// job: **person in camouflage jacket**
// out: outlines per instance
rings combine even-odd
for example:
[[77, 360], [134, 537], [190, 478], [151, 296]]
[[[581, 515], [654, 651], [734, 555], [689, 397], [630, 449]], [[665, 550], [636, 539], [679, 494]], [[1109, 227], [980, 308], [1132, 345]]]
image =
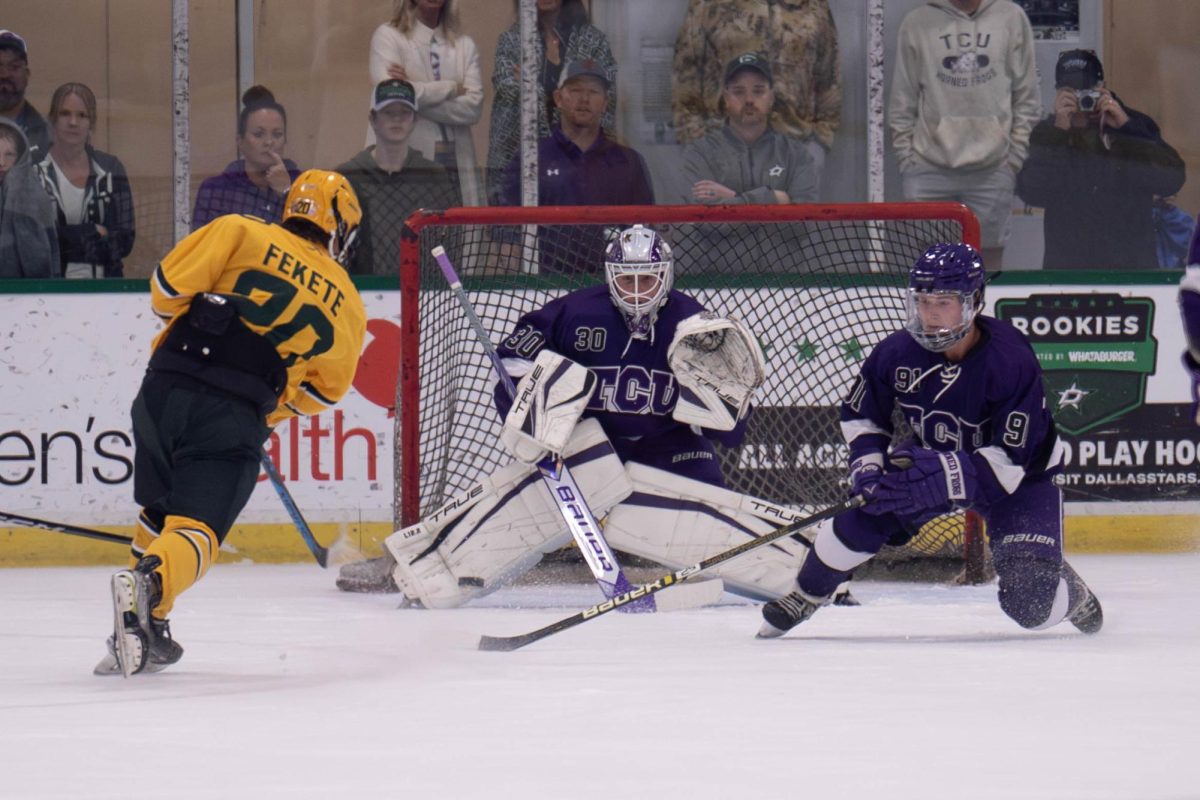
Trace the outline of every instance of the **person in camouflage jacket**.
[[781, 133], [821, 144], [810, 149], [819, 166], [832, 143], [840, 121], [841, 93], [837, 32], [827, 0], [689, 0], [687, 13], [675, 45], [672, 99], [674, 126], [681, 145], [702, 138], [709, 130], [721, 128], [725, 117], [720, 105], [724, 66], [741, 53], [757, 52], [768, 62], [774, 77], [775, 104], [770, 125]]

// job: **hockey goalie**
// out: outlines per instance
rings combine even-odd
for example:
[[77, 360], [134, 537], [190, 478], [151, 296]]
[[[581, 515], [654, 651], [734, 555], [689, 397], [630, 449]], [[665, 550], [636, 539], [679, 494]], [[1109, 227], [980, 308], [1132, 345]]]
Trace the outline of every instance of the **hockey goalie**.
[[[498, 383], [494, 400], [503, 421], [500, 438], [515, 460], [416, 523], [387, 538], [384, 558], [343, 566], [337, 585], [347, 591], [401, 591], [410, 602], [429, 608], [454, 608], [493, 590], [533, 568], [544, 555], [572, 541], [560, 511], [534, 465], [548, 454], [563, 458], [612, 548], [677, 570], [763, 534], [799, 515], [795, 511], [727, 489], [713, 443], [736, 447], [744, 437], [753, 393], [765, 380], [765, 362], [757, 338], [742, 322], [707, 311], [695, 298], [673, 288], [673, 262], [669, 245], [657, 232], [638, 224], [620, 232], [605, 249], [605, 283], [567, 294], [522, 317], [498, 349], [504, 367], [517, 385], [514, 399]], [[729, 591], [763, 602], [787, 595], [810, 544], [798, 535], [755, 550], [712, 570]]]

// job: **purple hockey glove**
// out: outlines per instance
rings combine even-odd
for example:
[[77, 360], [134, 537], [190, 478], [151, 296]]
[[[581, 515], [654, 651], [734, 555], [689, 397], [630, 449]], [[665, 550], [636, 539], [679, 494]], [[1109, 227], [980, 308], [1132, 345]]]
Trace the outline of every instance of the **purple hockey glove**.
[[892, 513], [904, 516], [915, 516], [925, 511], [941, 509], [950, 510], [951, 504], [968, 506], [976, 490], [974, 467], [968, 454], [958, 451], [943, 453], [919, 447], [897, 449], [889, 458], [897, 466], [911, 465], [901, 471], [885, 475], [874, 489], [874, 497], [862, 510], [877, 515]]
[[1200, 426], [1200, 364], [1192, 356], [1189, 351], [1183, 354], [1183, 363], [1190, 373], [1192, 381], [1192, 415], [1194, 423]]
[[861, 496], [869, 503], [874, 497], [875, 490], [884, 473], [883, 464], [883, 457], [881, 453], [872, 452], [860, 456], [852, 461], [850, 465], [851, 496]]

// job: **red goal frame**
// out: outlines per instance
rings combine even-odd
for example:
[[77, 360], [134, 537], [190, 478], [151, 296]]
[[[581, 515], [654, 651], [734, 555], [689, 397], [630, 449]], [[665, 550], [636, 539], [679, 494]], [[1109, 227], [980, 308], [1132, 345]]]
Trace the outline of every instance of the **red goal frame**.
[[415, 524], [419, 518], [420, 344], [419, 293], [421, 289], [420, 232], [431, 225], [565, 225], [580, 223], [620, 225], [634, 219], [648, 225], [699, 223], [766, 223], [775, 222], [945, 220], [959, 222], [963, 241], [980, 248], [980, 224], [968, 207], [955, 203], [855, 203], [851, 204], [808, 204], [717, 206], [687, 205], [619, 206], [464, 207], [438, 211], [419, 210], [408, 218], [400, 247], [401, 338], [396, 434], [398, 483], [401, 488], [399, 526]]

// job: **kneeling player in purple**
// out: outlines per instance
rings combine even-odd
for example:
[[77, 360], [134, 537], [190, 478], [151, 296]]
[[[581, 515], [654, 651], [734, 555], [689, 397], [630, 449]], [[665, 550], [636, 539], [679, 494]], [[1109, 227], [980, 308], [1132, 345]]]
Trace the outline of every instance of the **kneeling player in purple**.
[[[1022, 627], [1042, 630], [1066, 619], [1084, 633], [1095, 633], [1103, 623], [1098, 599], [1062, 557], [1062, 493], [1052, 479], [1061, 467], [1064, 452], [1044, 398], [1040, 365], [1026, 338], [1008, 323], [982, 315], [985, 275], [981, 258], [966, 244], [936, 244], [924, 253], [910, 271], [907, 327], [889, 336], [871, 352], [840, 408], [842, 429], [850, 448], [852, 491], [868, 502], [819, 526], [812, 553], [799, 570], [795, 591], [764, 606], [760, 638], [775, 638], [811, 617], [853, 570], [873, 557], [885, 545], [909, 541], [926, 521], [959, 508], [972, 508], [986, 518], [1002, 610]], [[897, 405], [917, 439], [888, 452], [893, 433], [892, 414]]]
[[1191, 376], [1193, 401], [1192, 416], [1196, 424], [1200, 426], [1200, 218], [1198, 218], [1189, 249], [1189, 257], [1185, 273], [1180, 285], [1179, 302], [1183, 325], [1187, 343], [1187, 349], [1183, 355], [1184, 364]]
[[[653, 230], [637, 225], [619, 232], [605, 250], [605, 284], [572, 292], [522, 317], [498, 349], [505, 368], [517, 384], [514, 402], [499, 388], [495, 399], [503, 420], [500, 438], [516, 459], [417, 523], [388, 537], [385, 545], [395, 562], [393, 579], [405, 596], [430, 608], [456, 607], [494, 589], [535, 566], [544, 554], [565, 546], [572, 538], [534, 465], [549, 453], [562, 457], [612, 548], [678, 569], [771, 531], [794, 511], [726, 489], [713, 442], [736, 445], [744, 435], [752, 393], [765, 379], [765, 364], [758, 340], [742, 322], [705, 310], [693, 297], [673, 289], [672, 248]], [[763, 601], [786, 596], [810, 545], [807, 540], [789, 539], [753, 551], [713, 571], [729, 590]]]

